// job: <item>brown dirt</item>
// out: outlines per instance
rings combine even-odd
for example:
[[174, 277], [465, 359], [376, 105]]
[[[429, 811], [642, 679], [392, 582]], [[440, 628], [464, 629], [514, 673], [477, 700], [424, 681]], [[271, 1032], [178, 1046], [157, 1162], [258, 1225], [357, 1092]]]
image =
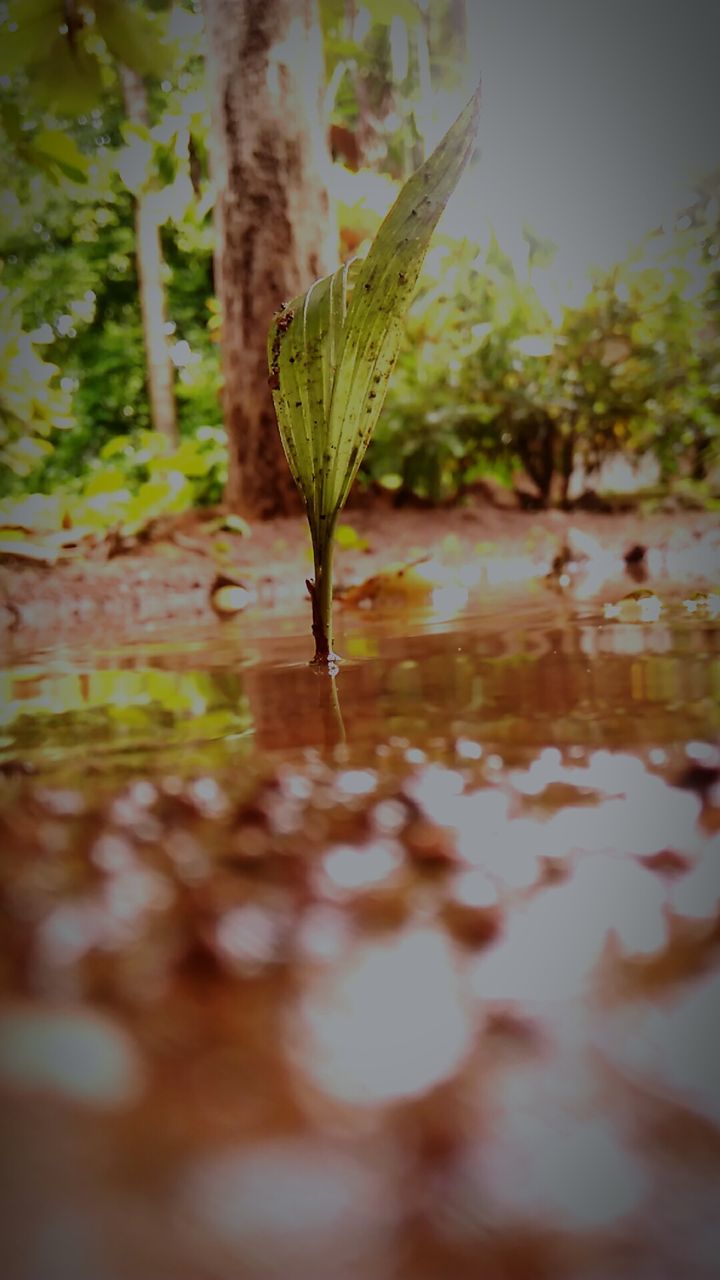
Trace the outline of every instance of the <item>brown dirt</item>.
[[[9, 639], [32, 643], [100, 638], [131, 639], [152, 624], [211, 619], [210, 589], [219, 572], [231, 575], [258, 593], [259, 601], [294, 613], [307, 601], [305, 581], [312, 571], [307, 530], [303, 516], [280, 518], [254, 525], [250, 537], [210, 531], [207, 514], [193, 513], [164, 528], [162, 533], [128, 552], [108, 558], [107, 544], [49, 567], [5, 556], [0, 570], [0, 629]], [[428, 555], [443, 560], [468, 560], [482, 551], [515, 554], [529, 551], [540, 560], [558, 553], [573, 528], [589, 535], [605, 549], [623, 554], [638, 542], [649, 549], [685, 548], [691, 557], [693, 544], [705, 544], [704, 564], [707, 568], [707, 544], [720, 530], [718, 514], [686, 512], [641, 516], [635, 513], [533, 512], [501, 509], [480, 503], [452, 509], [380, 508], [351, 510], [343, 519], [367, 545], [337, 549], [335, 577], [337, 588], [354, 584], [392, 564]]]

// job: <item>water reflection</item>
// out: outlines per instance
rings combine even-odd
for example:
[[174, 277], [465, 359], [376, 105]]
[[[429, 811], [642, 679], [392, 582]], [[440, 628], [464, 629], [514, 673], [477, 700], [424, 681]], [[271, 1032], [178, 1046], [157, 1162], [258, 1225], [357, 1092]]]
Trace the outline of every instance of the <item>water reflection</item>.
[[505, 616], [492, 612], [449, 629], [408, 627], [405, 635], [373, 622], [345, 634], [347, 656], [335, 684], [298, 657], [307, 649], [304, 637], [279, 641], [252, 654], [225, 639], [220, 647], [203, 650], [186, 643], [131, 647], [91, 662], [48, 655], [0, 674], [2, 758], [60, 759], [77, 750], [182, 749], [216, 740], [236, 743], [238, 735], [253, 733], [255, 749], [273, 752], [315, 747], [330, 751], [343, 742], [370, 747], [397, 734], [419, 744], [432, 737], [538, 742], [631, 743], [671, 740], [679, 735], [704, 737], [720, 728], [720, 626], [700, 615], [648, 623], [604, 619], [586, 608], [562, 602], [559, 614], [553, 605]]
[[90, 751], [147, 749], [153, 751], [171, 745], [202, 743], [247, 730], [251, 722], [241, 677], [232, 671], [175, 670], [161, 665], [147, 665], [146, 655], [129, 655], [122, 666], [77, 671], [27, 666], [0, 673], [0, 730], [3, 747], [0, 758], [11, 759], [20, 751], [30, 760], [67, 760], [74, 752], [85, 755]]

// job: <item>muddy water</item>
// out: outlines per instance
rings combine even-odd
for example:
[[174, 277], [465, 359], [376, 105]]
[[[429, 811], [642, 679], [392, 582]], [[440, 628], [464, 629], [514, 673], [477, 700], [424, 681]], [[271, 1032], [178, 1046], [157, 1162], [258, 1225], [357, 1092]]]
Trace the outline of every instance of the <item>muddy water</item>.
[[0, 1043], [5, 1275], [14, 1280], [262, 1280], [442, 1280], [449, 1277], [655, 1280], [720, 1276], [720, 706], [720, 626], [709, 599], [658, 590], [658, 604], [628, 601], [616, 612], [550, 589], [530, 596], [499, 590], [455, 613], [345, 615], [338, 639], [345, 661], [335, 684], [308, 667], [304, 620], [247, 618], [182, 635], [149, 634], [135, 646], [17, 653], [3, 676], [0, 740], [3, 937]]

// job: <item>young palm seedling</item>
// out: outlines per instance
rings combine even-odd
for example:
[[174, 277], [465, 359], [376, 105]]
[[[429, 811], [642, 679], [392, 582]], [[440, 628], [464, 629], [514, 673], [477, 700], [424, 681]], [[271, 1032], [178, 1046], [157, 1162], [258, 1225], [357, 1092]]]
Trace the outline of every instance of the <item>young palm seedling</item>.
[[270, 381], [281, 436], [290, 469], [304, 499], [312, 540], [315, 578], [307, 583], [312, 603], [312, 628], [316, 648], [314, 662], [328, 666], [336, 662], [332, 647], [332, 558], [335, 524], [349, 492], [379, 416], [402, 337], [404, 319], [434, 229], [474, 147], [479, 107], [479, 89], [428, 159], [406, 183], [378, 231], [366, 258], [344, 265], [333, 274], [315, 282], [304, 295], [283, 306], [272, 322], [268, 342]]

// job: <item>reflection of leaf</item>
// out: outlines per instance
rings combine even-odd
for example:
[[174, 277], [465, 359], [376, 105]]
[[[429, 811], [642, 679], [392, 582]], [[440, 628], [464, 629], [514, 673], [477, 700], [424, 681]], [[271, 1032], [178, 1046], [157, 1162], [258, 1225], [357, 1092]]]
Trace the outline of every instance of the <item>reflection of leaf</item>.
[[234, 707], [240, 698], [242, 686], [239, 678], [202, 671], [177, 672], [160, 668], [150, 667], [132, 670], [104, 669], [90, 672], [51, 675], [0, 673], [0, 707], [10, 721], [20, 712], [36, 714], [45, 712], [59, 715], [75, 711], [106, 711], [127, 713], [131, 708], [168, 712], [174, 715], [198, 715], [230, 705]]
[[[159, 733], [164, 747], [195, 742], [199, 743], [248, 730], [252, 723], [240, 677], [228, 674], [199, 671], [177, 672], [156, 667], [136, 670], [104, 670], [57, 675], [0, 672], [0, 721], [8, 730], [2, 748], [8, 748], [10, 755], [38, 751], [43, 757], [61, 750], [64, 756], [86, 754], [90, 744], [96, 749], [149, 750], [157, 757]], [[0, 748], [0, 760], [8, 753]]]

